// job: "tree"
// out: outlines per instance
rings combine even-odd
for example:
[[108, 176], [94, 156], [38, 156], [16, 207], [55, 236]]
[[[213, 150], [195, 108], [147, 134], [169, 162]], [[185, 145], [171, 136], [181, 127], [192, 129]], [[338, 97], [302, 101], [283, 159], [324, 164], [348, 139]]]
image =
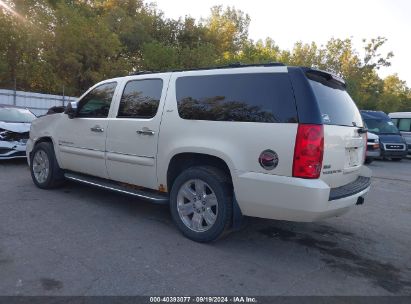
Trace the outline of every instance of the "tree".
[[99, 16], [95, 16], [93, 10], [89, 7], [82, 4], [72, 3], [73, 4], [58, 3], [55, 15], [55, 26], [53, 39], [49, 41], [50, 44], [47, 49], [46, 54], [47, 59], [54, 67], [60, 82], [66, 85], [68, 94], [79, 94], [95, 83], [105, 78], [109, 78], [126, 74], [129, 69], [129, 65], [126, 59], [121, 56], [122, 52], [122, 46], [117, 35], [111, 31], [103, 18]]
[[403, 111], [411, 111], [411, 92], [404, 81], [400, 80], [397, 74], [388, 76], [384, 79], [383, 84], [383, 91], [381, 95], [379, 104], [378, 108], [386, 112]]
[[211, 16], [205, 20], [204, 26], [207, 28], [207, 38], [215, 47], [218, 54], [226, 57], [226, 58], [233, 54], [237, 54], [248, 40], [248, 29], [250, 22], [250, 17], [241, 11], [234, 8], [227, 7], [224, 11], [222, 6], [214, 6], [211, 10]]
[[16, 79], [18, 89], [61, 94], [63, 84], [67, 95], [79, 95], [90, 86], [101, 80], [144, 70], [159, 71], [213, 66], [239, 62], [246, 64], [280, 62], [289, 65], [306, 66], [330, 71], [345, 78], [348, 92], [361, 109], [381, 109], [385, 111], [411, 110], [411, 90], [396, 74], [383, 79], [378, 74], [379, 70], [390, 65], [393, 52], [382, 53], [381, 49], [387, 42], [386, 38], [378, 37], [363, 41], [364, 45], [360, 52], [354, 48], [352, 38], [342, 39], [332, 38], [323, 45], [315, 43], [296, 42], [291, 50], [281, 49], [272, 38], [255, 41], [249, 39], [248, 32], [250, 17], [243, 12], [232, 7], [214, 6], [207, 18], [196, 20], [189, 16], [177, 19], [166, 18], [155, 4], [149, 4], [142, 0], [4, 0], [14, 11], [0, 8], [0, 88], [12, 88]]

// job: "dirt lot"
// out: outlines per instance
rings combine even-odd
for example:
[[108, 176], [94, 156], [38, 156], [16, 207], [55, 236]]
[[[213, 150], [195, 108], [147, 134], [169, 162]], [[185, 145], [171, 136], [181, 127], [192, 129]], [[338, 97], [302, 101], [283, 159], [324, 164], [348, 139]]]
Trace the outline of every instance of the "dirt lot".
[[173, 225], [167, 207], [155, 205], [124, 196], [71, 183], [60, 189], [50, 191], [40, 190], [33, 185], [25, 161], [0, 162], [0, 295], [239, 295], [411, 295], [411, 159], [398, 163], [378, 160], [370, 165], [375, 177], [364, 206], [357, 206], [344, 216], [315, 223], [295, 223], [256, 219], [250, 219], [248, 226], [241, 231], [233, 233], [213, 245], [198, 244], [184, 238]]

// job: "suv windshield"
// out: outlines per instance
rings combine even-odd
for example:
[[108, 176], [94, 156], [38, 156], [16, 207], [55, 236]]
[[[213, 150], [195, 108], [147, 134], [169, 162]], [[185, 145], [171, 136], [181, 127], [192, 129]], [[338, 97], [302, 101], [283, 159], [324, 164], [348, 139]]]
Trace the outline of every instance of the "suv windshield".
[[377, 118], [364, 118], [365, 122], [369, 131], [373, 133], [381, 135], [382, 134], [399, 134], [399, 131], [392, 121], [387, 119]]
[[335, 82], [329, 81], [321, 77], [313, 77], [307, 73], [307, 77], [309, 78], [309, 82], [313, 90], [315, 96], [317, 100], [324, 124], [332, 125], [353, 126], [362, 127], [363, 123], [362, 118], [358, 109], [354, 102], [343, 86]]
[[29, 123], [33, 121], [36, 117], [33, 113], [26, 109], [14, 108], [0, 108], [0, 121], [4, 122], [15, 123]]

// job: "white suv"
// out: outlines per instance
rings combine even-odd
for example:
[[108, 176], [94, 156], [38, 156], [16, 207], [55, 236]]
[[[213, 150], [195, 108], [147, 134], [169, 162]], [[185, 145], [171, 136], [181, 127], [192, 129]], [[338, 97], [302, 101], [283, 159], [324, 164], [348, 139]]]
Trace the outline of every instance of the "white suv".
[[27, 154], [34, 183], [41, 188], [55, 187], [68, 179], [170, 205], [173, 220], [185, 236], [196, 241], [205, 242], [215, 240], [227, 229], [237, 227], [243, 215], [273, 219], [297, 221], [313, 221], [342, 214], [355, 204], [361, 204], [370, 186], [370, 171], [363, 165], [366, 147], [366, 133], [360, 113], [347, 92], [343, 80], [329, 73], [302, 67], [286, 67], [280, 63], [254, 66], [234, 65], [220, 68], [160, 73], [147, 73], [107, 80], [94, 85], [75, 103], [71, 103], [64, 113], [42, 117], [33, 122], [27, 147]]

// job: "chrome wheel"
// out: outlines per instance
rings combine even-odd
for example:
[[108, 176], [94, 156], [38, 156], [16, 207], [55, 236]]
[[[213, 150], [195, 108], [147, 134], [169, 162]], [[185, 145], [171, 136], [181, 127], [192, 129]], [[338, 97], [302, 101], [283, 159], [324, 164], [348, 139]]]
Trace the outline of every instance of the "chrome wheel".
[[183, 222], [187, 227], [196, 232], [204, 232], [210, 229], [215, 223], [218, 213], [218, 203], [217, 198], [212, 188], [205, 182], [199, 179], [191, 179], [182, 185], [178, 192], [177, 199], [177, 210], [180, 217]]
[[37, 150], [33, 158], [33, 172], [34, 176], [38, 183], [42, 184], [43, 183], [47, 180], [49, 174], [50, 166], [48, 157], [45, 151], [41, 150]]

